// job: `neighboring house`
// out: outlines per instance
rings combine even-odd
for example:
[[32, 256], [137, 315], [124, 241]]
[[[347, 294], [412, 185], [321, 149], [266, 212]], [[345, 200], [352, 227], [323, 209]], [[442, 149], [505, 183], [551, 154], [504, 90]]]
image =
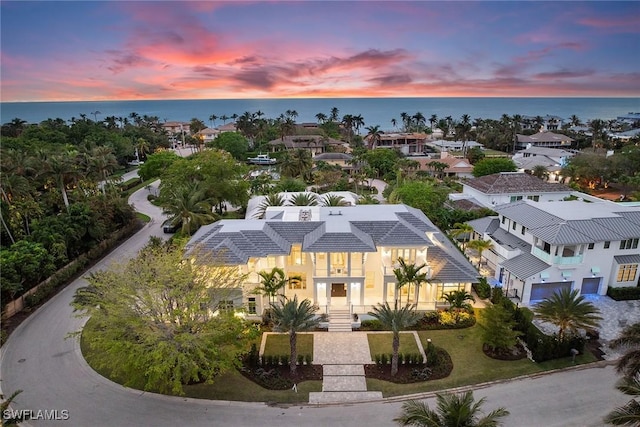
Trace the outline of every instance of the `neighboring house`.
[[217, 129], [221, 132], [236, 132], [237, 130], [236, 123], [234, 122], [230, 122], [217, 127]]
[[345, 143], [342, 141], [320, 135], [290, 135], [267, 142], [273, 151], [283, 150], [302, 149], [310, 151], [313, 156], [326, 152], [329, 146], [338, 147], [343, 147]]
[[445, 151], [460, 151], [464, 148], [467, 150], [478, 147], [479, 148], [484, 149], [484, 145], [474, 141], [467, 141], [463, 143], [462, 141], [449, 141], [440, 139], [438, 140], [430, 141], [424, 145], [426, 145], [442, 152]]
[[374, 140], [369, 136], [365, 137], [365, 142], [370, 149], [381, 148], [390, 148], [399, 150], [403, 154], [407, 155], [415, 153], [423, 153], [427, 138], [427, 135], [423, 133], [382, 133], [378, 142]]
[[186, 135], [190, 134], [190, 122], [169, 121], [161, 124], [162, 128], [170, 135], [176, 135], [184, 133]]
[[[540, 124], [541, 126], [540, 131], [548, 131], [557, 130], [561, 128], [565, 121], [564, 119], [558, 116], [550, 115], [544, 115], [546, 116], [541, 116], [542, 120]], [[522, 121], [520, 124], [523, 129], [535, 129], [538, 125], [536, 116], [522, 116]]]
[[455, 202], [461, 200], [472, 200], [482, 206], [492, 209], [496, 206], [525, 199], [544, 202], [561, 200], [572, 195], [575, 191], [561, 184], [544, 181], [532, 175], [520, 172], [504, 172], [462, 181], [463, 187], [462, 193], [451, 193], [448, 198]]
[[196, 133], [195, 136], [201, 139], [203, 143], [207, 144], [207, 143], [211, 142], [216, 139], [219, 134], [222, 133], [219, 129], [210, 128], [206, 128]]
[[640, 129], [633, 129], [626, 131], [622, 132], [608, 133], [608, 136], [612, 139], [618, 140], [622, 142], [629, 142], [631, 139], [636, 138], [640, 136]]
[[353, 168], [352, 162], [353, 156], [347, 153], [331, 152], [325, 153], [319, 154], [313, 157], [314, 166], [320, 161], [336, 166], [340, 166], [343, 171], [350, 172]]
[[535, 147], [531, 146], [514, 154], [512, 159], [517, 166], [520, 172], [528, 172], [533, 171], [536, 166], [543, 166], [549, 171], [549, 181], [560, 181], [560, 170], [566, 165], [569, 159], [575, 156], [575, 153], [566, 150], [542, 147]]
[[[412, 160], [418, 161], [420, 165], [420, 170], [425, 170], [429, 171], [434, 175], [442, 174], [443, 177], [473, 178], [473, 166], [466, 158], [459, 158], [449, 155], [446, 151], [440, 152], [440, 158], [420, 157], [409, 157]], [[442, 163], [448, 166], [441, 172], [436, 170], [430, 165], [433, 163]]]
[[551, 132], [538, 132], [538, 133], [531, 135], [516, 134], [517, 138], [516, 149], [524, 149], [530, 147], [564, 148], [569, 148], [574, 140], [568, 136]]
[[487, 217], [468, 222], [475, 230], [474, 236], [493, 242], [493, 249], [483, 252], [489, 266], [495, 270], [495, 277], [509, 297], [516, 297], [525, 305], [547, 298], [562, 289], [579, 290], [582, 295], [592, 294], [606, 295], [608, 287], [634, 287], [639, 285], [640, 248], [640, 206], [625, 206], [604, 200], [590, 199], [593, 201], [567, 201], [547, 203], [538, 203], [526, 200], [495, 207], [498, 217]]
[[[287, 297], [307, 298], [320, 307], [320, 312], [329, 313], [334, 309], [348, 309], [355, 314], [366, 314], [378, 303], [388, 302], [393, 305], [397, 299], [416, 303], [419, 310], [434, 310], [444, 294], [454, 290], [471, 290], [471, 283], [477, 281], [478, 273], [467, 260], [420, 210], [403, 205], [363, 205], [345, 207], [289, 206], [268, 208], [266, 219], [222, 220], [203, 227], [193, 236], [187, 245], [187, 255], [198, 248], [211, 253], [223, 264], [237, 267], [248, 276], [242, 289], [237, 289], [229, 301], [230, 305], [246, 308], [249, 316], [259, 316], [268, 305], [268, 298], [253, 292], [260, 284], [259, 271], [270, 271], [274, 267], [283, 268], [290, 280], [281, 293]], [[408, 294], [406, 286], [398, 290], [393, 270], [398, 267], [399, 257], [409, 263], [426, 264], [429, 281]]]

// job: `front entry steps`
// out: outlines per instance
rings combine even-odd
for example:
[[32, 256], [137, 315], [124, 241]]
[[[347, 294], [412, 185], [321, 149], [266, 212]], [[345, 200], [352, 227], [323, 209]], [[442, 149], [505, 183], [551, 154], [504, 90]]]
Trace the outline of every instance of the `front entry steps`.
[[326, 404], [362, 402], [382, 399], [382, 392], [371, 392], [367, 391], [366, 382], [363, 365], [323, 365], [323, 392], [309, 392], [309, 404]]
[[332, 307], [329, 314], [329, 321], [328, 332], [352, 332], [352, 316], [349, 307], [340, 308], [336, 308]]

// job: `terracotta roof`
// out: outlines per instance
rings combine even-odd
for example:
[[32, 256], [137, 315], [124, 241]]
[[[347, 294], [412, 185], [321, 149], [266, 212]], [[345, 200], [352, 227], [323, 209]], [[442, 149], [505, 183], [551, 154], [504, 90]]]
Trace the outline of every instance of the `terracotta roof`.
[[440, 158], [433, 159], [420, 157], [412, 159], [418, 161], [420, 164], [420, 170], [428, 169], [428, 164], [436, 162], [447, 164], [447, 168], [444, 169], [444, 172], [472, 172], [473, 167], [467, 159], [452, 157]]
[[516, 172], [502, 172], [468, 180], [465, 184], [486, 194], [502, 194], [530, 192], [541, 192], [545, 193], [554, 192], [569, 192], [573, 190], [561, 184], [546, 182], [532, 175]]

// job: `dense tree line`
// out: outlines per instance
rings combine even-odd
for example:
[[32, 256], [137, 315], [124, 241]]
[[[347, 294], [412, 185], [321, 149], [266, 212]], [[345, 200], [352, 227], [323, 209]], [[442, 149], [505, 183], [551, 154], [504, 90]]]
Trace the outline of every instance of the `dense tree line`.
[[168, 145], [168, 140], [154, 118], [141, 118], [134, 114], [134, 121], [123, 120], [120, 126], [116, 118], [108, 118], [101, 122], [93, 121], [83, 116], [68, 123], [60, 119], [49, 119], [39, 124], [28, 124], [18, 118], [2, 126], [2, 144], [0, 169], [1, 257], [3, 272], [1, 277], [2, 299], [6, 302], [29, 289], [53, 272], [103, 240], [134, 218], [134, 211], [119, 194], [119, 190], [108, 182], [101, 185], [113, 172], [127, 164], [137, 150], [140, 157], [153, 150]]

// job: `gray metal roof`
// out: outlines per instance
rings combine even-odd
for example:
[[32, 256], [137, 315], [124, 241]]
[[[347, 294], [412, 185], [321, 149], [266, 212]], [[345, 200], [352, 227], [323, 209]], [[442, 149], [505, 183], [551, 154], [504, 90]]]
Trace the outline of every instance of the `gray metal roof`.
[[545, 270], [551, 266], [533, 255], [529, 253], [524, 253], [512, 258], [504, 261], [501, 265], [508, 271], [520, 279], [525, 280], [528, 278]]
[[477, 271], [464, 256], [445, 239], [438, 239], [436, 245], [429, 248], [427, 254], [428, 262], [432, 271], [431, 281], [438, 283], [475, 282], [480, 275]]
[[580, 201], [546, 202], [540, 203], [527, 200], [501, 205], [494, 208], [496, 212], [526, 227], [531, 234], [551, 244], [569, 244], [592, 243], [603, 241], [614, 241], [640, 237], [640, 208], [626, 208], [607, 201], [591, 203]]
[[474, 220], [468, 221], [467, 224], [471, 226], [477, 233], [481, 234], [488, 233], [492, 233], [499, 228], [499, 221], [498, 217], [490, 216], [488, 217], [484, 217]]
[[492, 233], [490, 233], [491, 238], [497, 243], [502, 246], [507, 246], [512, 249], [519, 249], [523, 251], [530, 252], [531, 250], [531, 245], [525, 241], [519, 238], [515, 235], [510, 233], [503, 229], [498, 228]]
[[614, 260], [615, 260], [617, 264], [633, 264], [640, 263], [640, 254], [634, 254], [632, 255], [622, 255], [614, 256]]

